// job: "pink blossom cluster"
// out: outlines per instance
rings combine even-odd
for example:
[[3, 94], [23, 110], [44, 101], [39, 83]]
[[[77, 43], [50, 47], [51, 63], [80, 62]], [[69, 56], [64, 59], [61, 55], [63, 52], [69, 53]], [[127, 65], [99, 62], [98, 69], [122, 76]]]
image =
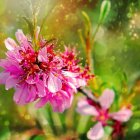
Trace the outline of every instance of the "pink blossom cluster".
[[61, 53], [54, 51], [55, 45], [52, 43], [48, 43], [46, 40], [39, 37], [39, 29], [36, 34], [36, 38], [37, 42], [35, 47], [33, 41], [23, 34], [22, 30], [18, 30], [16, 33], [16, 36], [18, 43], [13, 40], [14, 39], [8, 38], [5, 41], [5, 45], [8, 50], [6, 53], [6, 59], [0, 59], [0, 65], [3, 69], [3, 72], [0, 73], [0, 83], [5, 84], [6, 90], [13, 88], [15, 89], [14, 97], [14, 101], [18, 104], [23, 105], [34, 101], [39, 100], [36, 105], [36, 107], [41, 107], [49, 102], [51, 104], [54, 111], [62, 112], [66, 109], [70, 107], [73, 97], [74, 93], [76, 93], [78, 88], [87, 84], [87, 80], [92, 77], [89, 74], [88, 69], [84, 69], [78, 64], [79, 62], [76, 57], [75, 50], [65, 47], [65, 52]]
[[[109, 89], [105, 89], [102, 94], [97, 100], [96, 102], [90, 99], [85, 99], [87, 98], [82, 99], [78, 102], [77, 111], [78, 112], [81, 114], [85, 115], [89, 115], [93, 116], [93, 121], [98, 122], [88, 131], [87, 136], [90, 140], [98, 140], [102, 139], [105, 133], [104, 131], [104, 127], [108, 126], [112, 127], [112, 136], [117, 136], [122, 135], [122, 123], [127, 122], [130, 118], [132, 116], [132, 112], [130, 108], [126, 107], [121, 108], [118, 112], [110, 112], [109, 108], [110, 108], [114, 100], [115, 94], [113, 90]], [[109, 124], [110, 121], [112, 121], [112, 124]]]

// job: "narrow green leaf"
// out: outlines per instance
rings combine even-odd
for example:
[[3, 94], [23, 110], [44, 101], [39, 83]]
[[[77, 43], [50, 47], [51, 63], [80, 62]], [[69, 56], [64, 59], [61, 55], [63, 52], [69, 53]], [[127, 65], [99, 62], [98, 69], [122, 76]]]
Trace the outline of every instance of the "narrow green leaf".
[[78, 124], [77, 129], [78, 133], [82, 134], [83, 133], [85, 132], [88, 121], [90, 117], [91, 116], [81, 116], [79, 121]]
[[32, 23], [28, 18], [24, 17], [23, 18], [24, 20], [27, 24], [30, 31], [31, 36], [33, 37], [34, 33], [34, 28]]
[[108, 0], [103, 0], [102, 5], [101, 3], [100, 14], [99, 19], [99, 23], [101, 23], [105, 20], [109, 13], [111, 6], [111, 2]]
[[78, 33], [83, 49], [85, 49], [86, 45], [82, 32], [81, 28], [80, 30], [79, 28]]
[[91, 23], [90, 20], [90, 19], [88, 15], [85, 11], [82, 11], [82, 15], [83, 15], [88, 24], [89, 27]]
[[82, 14], [85, 19], [86, 23], [85, 25], [85, 29], [86, 33], [85, 32], [86, 36], [85, 34], [86, 38], [89, 34], [91, 30], [91, 23], [90, 19], [88, 15], [85, 11], [82, 11]]
[[48, 122], [54, 134], [57, 135], [58, 133], [57, 134], [57, 129], [53, 118], [53, 114], [50, 106], [48, 106], [47, 105], [45, 114], [47, 121], [48, 119]]
[[66, 119], [66, 114], [64, 112], [63, 114], [59, 114], [58, 113], [59, 117], [60, 120], [63, 133], [66, 133], [66, 128], [67, 130], [66, 126], [65, 117]]

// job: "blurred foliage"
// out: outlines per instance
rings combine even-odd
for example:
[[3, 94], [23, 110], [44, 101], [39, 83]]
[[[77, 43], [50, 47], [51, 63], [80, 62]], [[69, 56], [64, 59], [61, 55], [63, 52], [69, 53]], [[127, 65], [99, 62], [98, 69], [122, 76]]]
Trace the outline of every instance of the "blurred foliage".
[[[95, 94], [99, 94], [103, 88], [108, 87], [115, 89], [116, 93], [116, 102], [120, 101], [124, 102], [125, 99], [127, 103], [127, 97], [135, 92], [136, 96], [132, 101], [134, 110], [134, 115], [130, 122], [126, 123], [127, 129], [127, 134], [125, 139], [130, 140], [134, 139], [139, 140], [140, 134], [140, 114], [139, 110], [140, 108], [139, 104], [140, 98], [140, 54], [139, 56], [140, 48], [140, 0], [111, 0], [111, 10], [104, 22], [100, 27], [95, 39], [92, 55], [94, 59], [94, 71], [98, 82], [100, 86]], [[23, 29], [25, 33], [30, 33], [27, 24], [23, 19], [24, 17], [32, 19], [31, 4], [39, 8], [38, 25], [41, 26], [43, 21], [42, 35], [47, 39], [56, 38], [58, 39], [58, 48], [63, 49], [62, 45], [68, 44], [72, 46], [75, 46], [80, 53], [79, 57], [82, 58], [82, 64], [86, 62], [85, 57], [86, 53], [82, 46], [81, 40], [79, 36], [79, 30], [83, 35], [85, 32], [85, 21], [81, 12], [86, 12], [90, 19], [93, 30], [95, 30], [98, 25], [100, 7], [102, 0], [72, 0], [68, 1], [64, 0], [39, 0], [41, 1], [33, 0], [21, 0], [23, 1], [15, 0], [0, 0], [0, 44], [1, 48], [0, 55], [2, 59], [5, 55], [4, 53], [6, 50], [3, 42], [6, 37], [11, 37], [15, 38], [14, 34], [17, 29]], [[34, 108], [33, 104], [24, 106], [16, 106], [12, 99], [14, 90], [6, 91], [2, 85], [1, 87], [0, 94], [0, 140], [18, 139], [22, 140], [26, 139], [35, 140], [42, 140], [46, 139], [53, 140], [79, 140], [77, 139], [86, 140], [86, 132], [92, 125], [89, 117], [85, 117], [81, 116], [74, 111], [77, 101], [80, 95], [76, 95], [76, 97], [72, 107], [63, 114], [52, 113], [49, 105], [41, 109], [37, 110]]]

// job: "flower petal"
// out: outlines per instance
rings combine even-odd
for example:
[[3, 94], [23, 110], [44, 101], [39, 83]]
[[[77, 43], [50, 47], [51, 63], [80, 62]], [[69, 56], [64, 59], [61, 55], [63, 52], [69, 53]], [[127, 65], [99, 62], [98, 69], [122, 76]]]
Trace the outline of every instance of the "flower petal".
[[114, 91], [110, 89], [105, 89], [102, 94], [100, 98], [98, 100], [99, 102], [102, 107], [103, 108], [108, 109], [110, 107], [114, 100], [114, 95], [115, 97]]
[[38, 56], [38, 60], [41, 62], [48, 62], [47, 50], [45, 46], [44, 48], [42, 48], [39, 52]]
[[80, 86], [85, 86], [86, 85], [86, 81], [84, 79], [78, 78], [74, 77], [76, 78], [72, 77], [69, 77], [71, 78], [68, 78], [68, 81], [71, 83], [77, 88], [82, 87]]
[[16, 33], [16, 37], [19, 43], [21, 44], [25, 42], [27, 42], [27, 37], [26, 37], [21, 29], [18, 29]]
[[26, 99], [26, 103], [31, 102], [32, 102], [36, 99], [37, 93], [36, 87], [33, 85], [32, 85], [28, 87], [28, 97]]
[[46, 94], [45, 85], [44, 87], [44, 82], [40, 80], [37, 84], [36, 82], [36, 86], [38, 91], [38, 96], [40, 97], [44, 97]]
[[54, 112], [62, 112], [66, 109], [70, 107], [73, 99], [73, 95], [72, 93], [69, 97], [67, 96], [66, 96], [64, 92], [60, 91], [61, 92], [57, 92], [56, 95], [53, 96], [50, 100], [50, 102], [52, 106]]
[[104, 130], [101, 123], [100, 122], [98, 123], [88, 131], [87, 136], [90, 140], [100, 140], [104, 135]]
[[77, 87], [78, 88], [82, 86], [86, 86], [86, 81], [84, 79], [76, 78], [76, 82], [77, 84], [76, 83]]
[[87, 101], [86, 98], [85, 100], [81, 100], [78, 102], [78, 106], [76, 110], [78, 112], [81, 114], [85, 115], [89, 115], [98, 116], [98, 113], [95, 107], [90, 105]]
[[77, 92], [77, 88], [75, 87], [76, 86], [71, 83], [69, 82], [67, 83], [71, 89], [75, 92]]
[[77, 73], [74, 73], [69, 71], [62, 71], [62, 73], [64, 76], [71, 77], [76, 77], [80, 74]]
[[34, 84], [38, 82], [39, 80], [39, 75], [37, 73], [36, 75], [32, 75], [27, 78], [26, 81], [28, 84]]
[[5, 84], [7, 79], [10, 75], [9, 73], [1, 72], [0, 75], [0, 84]]
[[42, 107], [43, 106], [48, 102], [48, 98], [46, 97], [44, 97], [40, 99], [39, 102], [36, 103], [35, 107], [38, 108]]
[[14, 92], [14, 97], [13, 98], [16, 103], [18, 103], [20, 100], [20, 98], [22, 94], [22, 90], [19, 88], [17, 88], [15, 94]]
[[122, 122], [127, 122], [130, 118], [132, 115], [132, 111], [131, 110], [126, 108], [122, 108], [120, 111], [113, 113], [110, 114], [111, 117], [115, 120]]
[[13, 77], [14, 76], [9, 76], [7, 80], [6, 81], [6, 85], [5, 83], [6, 89], [7, 90], [15, 86], [16, 86], [17, 82], [17, 78]]
[[28, 98], [28, 94], [29, 94], [26, 86], [25, 85], [21, 85], [23, 86], [16, 88], [16, 92], [14, 94], [14, 101], [18, 104], [23, 105], [27, 103], [26, 100]]
[[15, 49], [17, 46], [16, 42], [12, 39], [11, 38], [7, 38], [4, 42], [7, 49], [11, 51]]
[[48, 81], [48, 90], [53, 93], [60, 91], [62, 87], [62, 83], [60, 79], [56, 76], [55, 76], [51, 73], [50, 73]]
[[10, 61], [6, 59], [0, 59], [0, 67], [4, 68], [5, 70], [8, 66], [9, 68], [10, 62]]

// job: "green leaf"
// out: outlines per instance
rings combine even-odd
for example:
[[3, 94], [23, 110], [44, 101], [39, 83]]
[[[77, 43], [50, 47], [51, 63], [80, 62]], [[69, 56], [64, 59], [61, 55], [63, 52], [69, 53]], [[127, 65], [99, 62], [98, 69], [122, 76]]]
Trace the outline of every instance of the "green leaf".
[[61, 114], [57, 114], [59, 115], [59, 120], [60, 118], [61, 126], [64, 134], [66, 132], [67, 128], [66, 127], [66, 123], [65, 125], [66, 121], [65, 123], [66, 119], [66, 114], [65, 113]]
[[85, 11], [82, 11], [82, 14], [88, 24], [89, 27], [91, 23], [90, 20], [90, 19], [88, 15]]
[[28, 18], [24, 17], [23, 18], [24, 20], [27, 24], [30, 31], [31, 36], [33, 37], [34, 33], [34, 28], [32, 23]]
[[111, 4], [109, 0], [103, 0], [102, 5], [101, 3], [100, 14], [99, 19], [99, 23], [101, 23], [105, 20], [109, 13], [111, 6]]
[[47, 106], [45, 115], [46, 115], [48, 121], [50, 126], [51, 127], [54, 134], [57, 135], [57, 129], [55, 125], [55, 123], [53, 117], [53, 113], [50, 106]]
[[88, 121], [90, 117], [91, 116], [81, 116], [79, 121], [77, 125], [78, 125], [77, 128], [78, 133], [82, 134], [83, 133], [85, 132]]
[[91, 28], [91, 23], [90, 19], [88, 15], [85, 11], [82, 11], [82, 14], [86, 22], [85, 25], [86, 36], [85, 34], [86, 38], [88, 34], [89, 35]]

